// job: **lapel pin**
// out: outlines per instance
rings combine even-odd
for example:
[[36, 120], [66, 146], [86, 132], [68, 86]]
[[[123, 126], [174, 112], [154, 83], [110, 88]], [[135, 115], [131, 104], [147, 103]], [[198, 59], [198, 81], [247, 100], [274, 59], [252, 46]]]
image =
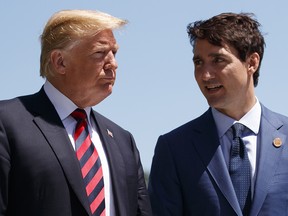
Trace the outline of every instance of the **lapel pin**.
[[278, 148], [282, 145], [282, 140], [279, 138], [275, 138], [273, 141], [273, 145]]
[[107, 134], [111, 137], [113, 138], [113, 134], [108, 128], [107, 130]]

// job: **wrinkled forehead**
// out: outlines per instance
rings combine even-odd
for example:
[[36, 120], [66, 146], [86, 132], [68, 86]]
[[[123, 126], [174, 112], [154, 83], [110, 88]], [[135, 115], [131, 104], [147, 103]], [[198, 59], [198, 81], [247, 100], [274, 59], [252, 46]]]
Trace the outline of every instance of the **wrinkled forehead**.
[[71, 43], [70, 49], [77, 46], [82, 46], [91, 49], [99, 48], [101, 47], [105, 48], [118, 49], [119, 47], [115, 38], [112, 30], [108, 29], [107, 30], [103, 30], [95, 34], [83, 37], [78, 39], [72, 44]]

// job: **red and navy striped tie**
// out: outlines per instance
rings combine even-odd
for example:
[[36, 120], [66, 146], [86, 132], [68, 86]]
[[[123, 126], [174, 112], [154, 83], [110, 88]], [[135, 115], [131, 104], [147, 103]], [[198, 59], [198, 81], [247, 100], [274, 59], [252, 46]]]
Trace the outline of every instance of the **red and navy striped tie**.
[[75, 142], [75, 149], [77, 157], [80, 163], [81, 169], [82, 174], [90, 206], [91, 211], [93, 216], [105, 216], [105, 207], [104, 184], [103, 175], [101, 163], [100, 158], [96, 149], [94, 145], [91, 140], [88, 128], [87, 117], [85, 110], [81, 109], [76, 109], [71, 115], [77, 122], [75, 131], [73, 135]]

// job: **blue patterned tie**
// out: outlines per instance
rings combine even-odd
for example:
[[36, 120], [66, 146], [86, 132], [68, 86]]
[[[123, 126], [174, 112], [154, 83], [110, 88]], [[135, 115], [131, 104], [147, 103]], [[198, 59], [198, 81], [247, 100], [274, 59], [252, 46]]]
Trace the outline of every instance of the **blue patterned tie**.
[[250, 207], [251, 203], [251, 172], [250, 170], [251, 168], [246, 148], [241, 137], [243, 131], [245, 126], [239, 123], [235, 123], [232, 127], [233, 133], [233, 138], [231, 150], [231, 154], [229, 167], [229, 171], [232, 182], [242, 211], [244, 216], [249, 214]]

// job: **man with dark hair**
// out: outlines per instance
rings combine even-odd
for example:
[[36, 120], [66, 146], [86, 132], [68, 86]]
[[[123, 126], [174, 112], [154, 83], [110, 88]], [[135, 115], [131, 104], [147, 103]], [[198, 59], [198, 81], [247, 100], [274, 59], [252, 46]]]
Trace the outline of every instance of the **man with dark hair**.
[[253, 14], [241, 13], [223, 13], [204, 21], [199, 21], [189, 24], [187, 29], [193, 49], [194, 75], [199, 87], [210, 107], [204, 114], [197, 118], [160, 137], [157, 142], [150, 175], [149, 190], [154, 215], [165, 216], [197, 215], [201, 216], [210, 215], [216, 216], [251, 215], [287, 215], [288, 191], [288, 142], [286, 138], [288, 134], [288, 118], [279, 114], [272, 112], [259, 102], [254, 91], [258, 83], [260, 65], [263, 57], [265, 44], [264, 39], [259, 29], [260, 25], [256, 20], [252, 18]]

